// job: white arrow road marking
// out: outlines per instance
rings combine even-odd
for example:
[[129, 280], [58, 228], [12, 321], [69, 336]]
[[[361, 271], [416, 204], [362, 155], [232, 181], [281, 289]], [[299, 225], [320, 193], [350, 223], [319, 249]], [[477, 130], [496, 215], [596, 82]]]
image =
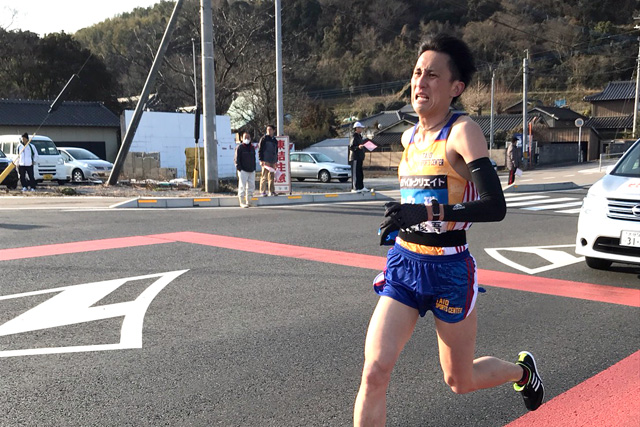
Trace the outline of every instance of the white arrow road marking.
[[[144, 317], [151, 302], [169, 283], [188, 270], [169, 272], [69, 286], [4, 296], [0, 296], [0, 301], [52, 293], [56, 295], [0, 326], [0, 336], [4, 336], [117, 317], [123, 317], [120, 342], [116, 344], [104, 344], [0, 351], [0, 357], [8, 357], [43, 354], [50, 354], [141, 348]], [[131, 301], [92, 307], [96, 303], [129, 281], [150, 279], [158, 278], [135, 299]]]
[[[550, 246], [513, 247], [505, 248], [485, 248], [485, 250], [491, 257], [504, 264], [513, 268], [531, 275], [546, 271], [563, 267], [584, 261], [584, 257], [576, 257], [562, 250], [555, 250], [550, 248], [562, 248], [575, 247], [575, 245], [554, 245]], [[500, 253], [506, 251], [534, 254], [548, 261], [548, 265], [532, 269], [517, 263], [509, 259]]]

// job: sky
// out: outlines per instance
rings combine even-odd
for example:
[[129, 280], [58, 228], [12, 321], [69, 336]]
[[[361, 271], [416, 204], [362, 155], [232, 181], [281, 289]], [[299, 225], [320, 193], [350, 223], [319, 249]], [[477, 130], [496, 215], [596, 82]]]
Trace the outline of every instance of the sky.
[[71, 34], [82, 28], [87, 27], [126, 12], [130, 12], [137, 7], [148, 7], [160, 2], [160, 0], [0, 0], [0, 27], [6, 30], [29, 30], [41, 36], [45, 34], [64, 31], [66, 33]]

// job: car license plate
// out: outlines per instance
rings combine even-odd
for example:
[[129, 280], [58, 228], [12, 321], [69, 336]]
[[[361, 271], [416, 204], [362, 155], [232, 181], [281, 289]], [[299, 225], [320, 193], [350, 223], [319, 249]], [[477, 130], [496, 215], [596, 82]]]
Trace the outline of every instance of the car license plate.
[[43, 177], [44, 180], [51, 180], [53, 179], [53, 175], [51, 174], [44, 174]]
[[621, 246], [640, 247], [640, 231], [622, 231], [621, 233], [620, 244]]

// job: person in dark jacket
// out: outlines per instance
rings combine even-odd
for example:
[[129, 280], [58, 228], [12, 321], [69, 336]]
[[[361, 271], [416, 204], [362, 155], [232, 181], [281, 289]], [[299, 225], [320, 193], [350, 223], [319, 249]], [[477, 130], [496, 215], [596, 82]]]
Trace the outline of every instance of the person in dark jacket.
[[352, 192], [370, 191], [364, 187], [363, 180], [363, 164], [365, 156], [364, 147], [365, 140], [363, 139], [362, 132], [364, 127], [359, 121], [354, 124], [353, 129], [354, 129], [350, 139], [349, 150], [349, 162], [351, 166], [352, 174]]
[[277, 139], [274, 137], [275, 131], [275, 127], [272, 125], [268, 125], [266, 129], [266, 134], [260, 139], [258, 149], [258, 156], [262, 169], [260, 183], [260, 196], [276, 196], [275, 189], [275, 182], [274, 178], [277, 165], [278, 143]]
[[516, 174], [516, 170], [520, 167], [520, 151], [517, 146], [518, 138], [514, 136], [511, 141], [507, 149], [507, 165], [510, 172], [509, 173], [508, 185], [514, 184]]
[[256, 167], [255, 154], [255, 150], [251, 142], [251, 137], [248, 132], [244, 132], [242, 141], [236, 148], [234, 159], [238, 175], [238, 194], [240, 206], [244, 208], [253, 206], [252, 199], [255, 188], [255, 173]]

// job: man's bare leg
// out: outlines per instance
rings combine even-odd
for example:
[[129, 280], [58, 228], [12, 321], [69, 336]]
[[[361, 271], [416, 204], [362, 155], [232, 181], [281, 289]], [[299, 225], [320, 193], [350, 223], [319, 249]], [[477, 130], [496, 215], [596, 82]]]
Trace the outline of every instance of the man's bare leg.
[[365, 343], [365, 360], [360, 388], [356, 399], [354, 411], [354, 426], [384, 426], [386, 419], [386, 393], [393, 368], [401, 352], [413, 333], [418, 317], [418, 311], [388, 297], [382, 296], [379, 300], [370, 322]]

